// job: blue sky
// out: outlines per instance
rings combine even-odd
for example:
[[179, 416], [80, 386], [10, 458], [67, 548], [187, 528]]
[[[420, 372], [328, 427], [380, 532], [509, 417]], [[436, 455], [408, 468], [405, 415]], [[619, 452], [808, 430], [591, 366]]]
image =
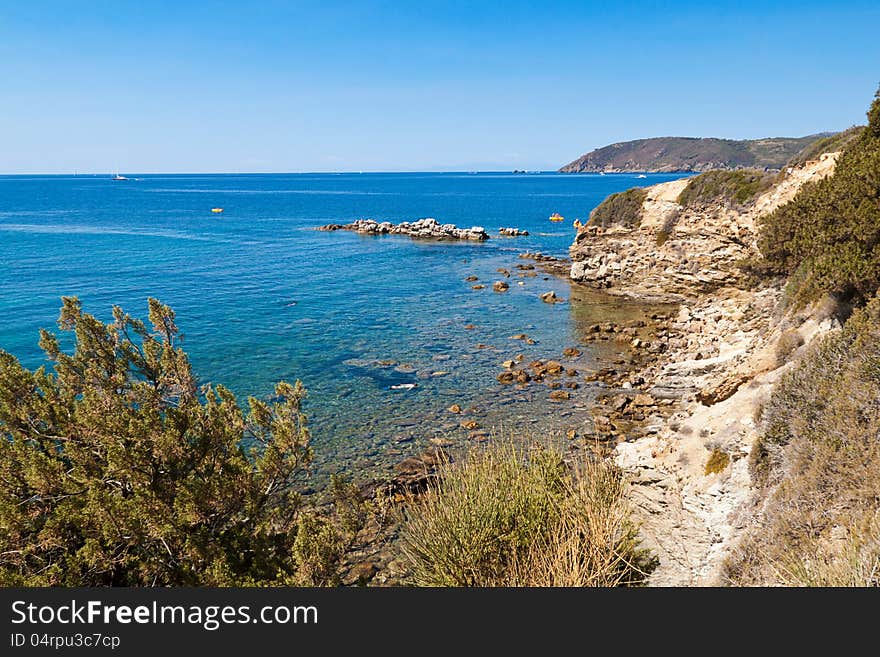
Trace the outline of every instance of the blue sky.
[[46, 1], [0, 3], [0, 173], [47, 172], [369, 171], [555, 168], [589, 150], [615, 141], [666, 135], [731, 137], [794, 136], [842, 128], [861, 122], [880, 80], [880, 3], [874, 2], [447, 2], [212, 2]]

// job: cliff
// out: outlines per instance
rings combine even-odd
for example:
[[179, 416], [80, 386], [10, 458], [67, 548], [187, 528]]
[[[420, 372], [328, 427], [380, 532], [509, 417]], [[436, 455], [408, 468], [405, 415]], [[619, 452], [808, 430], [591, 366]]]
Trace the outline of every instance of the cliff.
[[783, 312], [783, 279], [773, 280], [756, 287], [748, 285], [736, 263], [756, 253], [756, 219], [789, 202], [805, 184], [832, 175], [840, 153], [830, 153], [748, 188], [755, 194], [747, 199], [699, 194], [682, 194], [697, 178], [677, 180], [646, 188], [639, 211], [623, 220], [595, 226], [595, 220], [579, 231], [571, 250], [571, 278], [610, 293], [641, 299], [679, 303], [678, 311], [659, 325], [650, 363], [618, 384], [636, 391], [657, 403], [642, 421], [638, 439], [620, 442], [614, 449], [614, 460], [630, 474], [632, 496], [645, 542], [661, 561], [650, 581], [656, 585], [702, 585], [723, 583], [723, 567], [749, 524], [748, 507], [756, 489], [749, 466], [749, 455], [760, 434], [757, 418], [777, 382], [814, 339], [839, 327], [832, 302], [817, 303], [796, 313]]
[[790, 160], [810, 145], [828, 135], [826, 133], [797, 138], [769, 138], [753, 140], [735, 140], [711, 138], [665, 137], [635, 140], [613, 144], [591, 151], [558, 170], [565, 173], [610, 172], [701, 172], [718, 169], [728, 169], [753, 168], [778, 170], [783, 168]]

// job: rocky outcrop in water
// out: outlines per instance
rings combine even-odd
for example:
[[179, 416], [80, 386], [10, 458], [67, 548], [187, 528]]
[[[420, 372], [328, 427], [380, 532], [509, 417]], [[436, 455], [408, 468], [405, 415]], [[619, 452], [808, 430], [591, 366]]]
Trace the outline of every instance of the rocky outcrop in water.
[[380, 222], [370, 219], [360, 219], [348, 224], [328, 224], [317, 229], [327, 231], [345, 230], [354, 231], [362, 234], [379, 235], [394, 234], [405, 235], [419, 239], [448, 240], [461, 240], [484, 241], [490, 237], [483, 227], [475, 226], [466, 229], [457, 227], [453, 224], [440, 224], [435, 218], [426, 218], [411, 222], [403, 222], [396, 224], [389, 222]]
[[503, 227], [498, 231], [501, 235], [513, 237], [520, 236], [529, 236], [529, 231], [511, 227], [507, 228]]

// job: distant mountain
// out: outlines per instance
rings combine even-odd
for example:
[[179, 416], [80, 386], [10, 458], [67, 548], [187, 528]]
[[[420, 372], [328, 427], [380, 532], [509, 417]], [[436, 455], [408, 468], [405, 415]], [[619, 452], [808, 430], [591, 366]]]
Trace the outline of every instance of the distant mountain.
[[738, 169], [742, 168], [781, 169], [791, 159], [813, 143], [834, 133], [822, 133], [798, 138], [770, 138], [751, 140], [733, 140], [713, 138], [666, 137], [635, 140], [613, 144], [590, 152], [562, 167], [559, 171], [569, 173], [594, 172], [701, 172], [718, 169]]

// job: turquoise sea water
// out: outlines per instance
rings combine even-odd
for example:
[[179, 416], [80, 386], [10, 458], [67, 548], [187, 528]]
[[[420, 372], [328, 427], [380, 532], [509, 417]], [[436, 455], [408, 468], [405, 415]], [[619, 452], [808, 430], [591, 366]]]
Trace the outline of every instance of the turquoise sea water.
[[[561, 358], [562, 348], [579, 344], [579, 329], [588, 319], [602, 320], [603, 305], [589, 298], [552, 306], [541, 302], [538, 295], [550, 290], [569, 300], [573, 292], [567, 281], [542, 274], [532, 278], [517, 277], [518, 254], [531, 250], [564, 257], [575, 233], [571, 221], [582, 218], [610, 193], [672, 179], [678, 176], [519, 174], [445, 174], [145, 175], [117, 183], [106, 177], [0, 176], [0, 346], [32, 368], [44, 362], [37, 346], [38, 328], [54, 328], [62, 295], [79, 295], [86, 310], [108, 320], [113, 303], [142, 318], [150, 295], [174, 307], [197, 373], [205, 381], [224, 383], [239, 395], [267, 396], [277, 379], [301, 379], [309, 390], [307, 410], [313, 429], [318, 465], [325, 469], [371, 470], [440, 435], [462, 440], [459, 418], [444, 410], [453, 403], [474, 409], [471, 415], [483, 427], [522, 428], [549, 416], [559, 428], [574, 422], [590, 400], [585, 385], [565, 405], [549, 404], [546, 385], [517, 390], [496, 383], [501, 362], [517, 354], [532, 358]], [[365, 237], [349, 232], [315, 232], [316, 225], [367, 218], [397, 222], [428, 216], [461, 226], [483, 225], [494, 237], [485, 243], [426, 243], [399, 236]], [[511, 270], [510, 291], [500, 295], [490, 289], [500, 267]], [[501, 226], [529, 229], [529, 237], [497, 238]], [[487, 287], [476, 292], [464, 279], [473, 274]], [[525, 332], [537, 342], [529, 346], [508, 336]], [[561, 225], [547, 221], [552, 211], [566, 216]], [[577, 366], [588, 365], [593, 353], [586, 349]], [[417, 383], [411, 391], [390, 389], [401, 383]], [[209, 209], [220, 206], [226, 210], [217, 216]]]

